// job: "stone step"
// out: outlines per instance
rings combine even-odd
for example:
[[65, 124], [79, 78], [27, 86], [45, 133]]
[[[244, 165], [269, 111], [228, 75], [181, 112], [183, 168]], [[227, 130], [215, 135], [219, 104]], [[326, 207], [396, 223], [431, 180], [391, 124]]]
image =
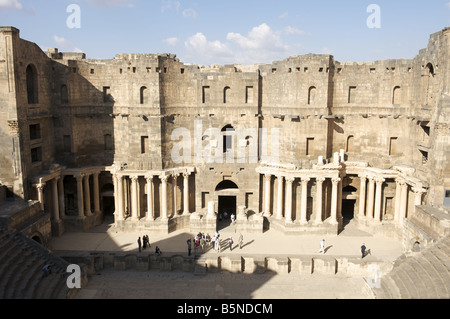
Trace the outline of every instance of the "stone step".
[[450, 282], [450, 277], [445, 266], [430, 252], [432, 251], [428, 251], [423, 254], [426, 261], [430, 263], [433, 268], [435, 272], [434, 277], [433, 275], [432, 281], [438, 284], [437, 291], [438, 289], [438, 296], [435, 298], [448, 298], [449, 294], [447, 290], [447, 286]]
[[396, 271], [391, 274], [391, 277], [398, 289], [400, 295], [400, 299], [409, 299], [411, 298], [407, 287], [405, 285], [403, 281], [399, 276], [397, 271]]
[[20, 260], [20, 257], [23, 252], [23, 250], [19, 247], [12, 247], [12, 248], [9, 252], [5, 258], [1, 259], [0, 272], [0, 291], [4, 291], [5, 286], [8, 279], [9, 279], [9, 275], [17, 260]]
[[418, 279], [413, 270], [408, 267], [408, 263], [404, 263], [400, 269], [398, 269], [399, 276], [402, 280], [404, 284], [407, 288], [412, 299], [415, 299], [420, 298], [421, 293], [419, 287], [418, 288], [419, 282], [416, 280]]
[[437, 247], [430, 252], [433, 254], [438, 260], [439, 258], [440, 263], [447, 269], [447, 273], [449, 273], [450, 271], [450, 257], [447, 256], [443, 250]]
[[39, 283], [42, 279], [43, 278], [43, 274], [42, 269], [47, 263], [46, 261], [41, 259], [40, 261], [33, 270], [32, 274], [29, 279], [25, 286], [20, 292], [21, 298], [26, 299], [32, 299], [34, 291], [36, 290]]
[[14, 300], [15, 299], [20, 299], [24, 298], [25, 293], [25, 289], [26, 291], [28, 285], [34, 276], [41, 273], [43, 266], [45, 265], [43, 261], [39, 258], [35, 256], [33, 256], [28, 267], [24, 272], [22, 276], [19, 284], [17, 285], [13, 295]]
[[5, 299], [11, 298], [13, 294], [13, 290], [14, 290], [23, 273], [26, 269], [33, 255], [30, 251], [25, 250], [18, 258], [16, 262], [10, 266], [8, 271], [5, 275], [6, 282], [3, 288], [3, 295]]
[[399, 299], [400, 295], [398, 291], [398, 287], [397, 287], [389, 274], [384, 276], [383, 276], [381, 280], [381, 287], [374, 290], [377, 297], [377, 299]]
[[413, 282], [417, 290], [418, 290], [417, 295], [415, 298], [424, 299], [428, 299], [434, 297], [428, 293], [428, 290], [425, 282], [424, 281], [424, 277], [420, 276], [421, 275], [416, 272], [416, 270], [413, 266], [414, 261], [411, 261], [411, 262], [404, 265], [404, 267], [403, 271], [405, 271], [411, 279]]
[[420, 258], [415, 258], [415, 263], [411, 265], [416, 269], [416, 273], [422, 276], [425, 284], [428, 291], [428, 294], [433, 297], [431, 298], [436, 298], [439, 292], [438, 293], [437, 287], [435, 287], [433, 280], [434, 273], [431, 267], [428, 262], [426, 262], [422, 257]]

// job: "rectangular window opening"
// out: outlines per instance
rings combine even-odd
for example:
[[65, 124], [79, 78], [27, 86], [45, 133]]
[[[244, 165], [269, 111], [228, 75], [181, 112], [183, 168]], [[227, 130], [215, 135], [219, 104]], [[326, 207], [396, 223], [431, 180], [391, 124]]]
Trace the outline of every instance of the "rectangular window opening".
[[149, 146], [148, 143], [149, 137], [147, 136], [142, 136], [141, 139], [141, 154], [147, 154], [149, 150]]
[[42, 148], [40, 147], [35, 148], [31, 149], [31, 155], [32, 163], [37, 163], [42, 162]]
[[30, 140], [36, 140], [41, 138], [41, 133], [40, 124], [29, 125], [30, 133]]
[[314, 143], [315, 139], [313, 138], [307, 138], [306, 149], [306, 155], [309, 156], [313, 156], [314, 154]]

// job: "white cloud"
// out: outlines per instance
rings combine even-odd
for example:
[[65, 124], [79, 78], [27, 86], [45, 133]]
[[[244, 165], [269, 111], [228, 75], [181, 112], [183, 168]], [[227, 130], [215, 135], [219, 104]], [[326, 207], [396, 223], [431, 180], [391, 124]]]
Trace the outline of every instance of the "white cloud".
[[82, 50], [76, 47], [69, 41], [63, 37], [60, 37], [56, 35], [54, 35], [53, 38], [54, 41], [60, 50], [60, 51], [79, 52], [79, 53], [83, 51]]
[[161, 12], [165, 13], [164, 12], [169, 10], [174, 9], [178, 12], [180, 8], [181, 4], [179, 1], [167, 0], [162, 0]]
[[205, 62], [206, 63], [220, 63], [222, 59], [232, 57], [232, 52], [230, 48], [225, 44], [218, 41], [208, 41], [206, 37], [203, 33], [199, 32], [192, 36], [187, 39], [185, 46], [190, 56]]
[[324, 54], [331, 55], [333, 54], [333, 50], [327, 47], [323, 47], [325, 48], [322, 48], [322, 53]]
[[179, 43], [179, 39], [175, 37], [171, 37], [169, 38], [163, 40], [163, 41], [166, 45], [173, 46], [177, 46]]
[[285, 12], [279, 16], [280, 19], [284, 19], [285, 18], [289, 15], [288, 11]]
[[281, 36], [281, 32], [273, 31], [267, 24], [263, 23], [250, 31], [246, 37], [238, 33], [228, 33], [227, 40], [237, 45], [239, 49], [239, 53], [236, 54], [237, 62], [243, 64], [247, 63], [272, 62], [277, 59], [284, 58], [290, 55], [291, 47], [283, 43]]
[[195, 18], [193, 19], [197, 18], [198, 14], [197, 13], [194, 9], [188, 8], [190, 9], [184, 9], [182, 13], [183, 17], [188, 18]]
[[0, 10], [5, 9], [17, 10], [21, 10], [23, 9], [23, 5], [21, 4], [20, 0], [0, 0]]
[[284, 31], [287, 35], [304, 35], [306, 34], [305, 31], [299, 29], [295, 27], [287, 26]]
[[231, 32], [227, 34], [226, 41], [209, 41], [203, 33], [198, 33], [190, 37], [185, 41], [185, 45], [187, 52], [187, 59], [193, 63], [208, 64], [229, 64], [233, 63], [240, 64], [270, 63], [276, 60], [284, 59], [297, 53], [299, 48], [301, 48], [300, 44], [296, 43], [291, 46], [285, 44], [282, 39], [282, 35], [291, 34], [304, 34], [301, 30], [293, 28], [287, 30], [277, 31], [272, 30], [267, 24], [264, 23], [251, 29], [247, 35]]

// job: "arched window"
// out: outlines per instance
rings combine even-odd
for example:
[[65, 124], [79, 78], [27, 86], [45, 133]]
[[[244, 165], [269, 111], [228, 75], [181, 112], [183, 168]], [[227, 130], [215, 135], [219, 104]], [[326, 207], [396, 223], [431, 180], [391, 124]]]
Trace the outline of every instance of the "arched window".
[[28, 104], [38, 104], [38, 82], [37, 71], [34, 65], [30, 64], [28, 66], [26, 70], [26, 78], [27, 90]]
[[310, 105], [314, 104], [316, 96], [316, 91], [317, 91], [316, 87], [313, 86], [309, 88], [308, 97], [308, 105]]
[[426, 98], [425, 101], [426, 105], [433, 105], [433, 100], [434, 78], [435, 74], [433, 65], [430, 63], [428, 63], [425, 69], [425, 77], [424, 75], [425, 83], [425, 94]]
[[402, 90], [400, 86], [396, 86], [395, 88], [394, 86], [392, 102], [393, 105], [397, 105], [401, 104], [401, 100]]
[[229, 124], [223, 128], [222, 129], [221, 131], [223, 136], [223, 151], [225, 154], [228, 150], [232, 150], [233, 148], [233, 137], [235, 130], [232, 125]]
[[218, 184], [215, 190], [218, 191], [224, 190], [227, 189], [239, 189], [239, 187], [233, 182], [229, 180], [225, 180]]
[[62, 85], [60, 91], [61, 99], [61, 103], [64, 104], [70, 103], [69, 102], [68, 91], [68, 87], [66, 85]]
[[140, 93], [140, 104], [147, 104], [148, 102], [148, 91], [147, 87], [143, 86], [142, 88], [141, 86]]
[[354, 137], [355, 136], [351, 135], [347, 138], [347, 147], [346, 151], [349, 152], [353, 152], [354, 150]]
[[223, 102], [224, 104], [230, 102], [229, 100], [230, 90], [231, 92], [230, 86], [229, 88], [228, 86], [224, 88], [223, 97]]

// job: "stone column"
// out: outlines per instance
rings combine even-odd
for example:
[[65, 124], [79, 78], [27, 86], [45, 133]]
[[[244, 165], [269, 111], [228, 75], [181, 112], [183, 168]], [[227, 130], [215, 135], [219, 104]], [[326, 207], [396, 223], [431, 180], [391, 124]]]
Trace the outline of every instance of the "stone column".
[[304, 225], [308, 223], [307, 218], [307, 198], [308, 184], [310, 180], [310, 178], [302, 178], [301, 181], [302, 188], [301, 193], [301, 211], [300, 222], [303, 226]]
[[278, 188], [277, 201], [277, 214], [276, 218], [279, 220], [281, 220], [283, 216], [282, 206], [283, 196], [283, 181], [284, 177], [282, 176], [278, 176], [277, 179]]
[[123, 221], [124, 219], [124, 187], [123, 176], [119, 175], [116, 176], [117, 182], [116, 180], [117, 188], [117, 197], [118, 195], [117, 202], [118, 205], [116, 209], [118, 213], [116, 217], [118, 221]]
[[161, 195], [161, 218], [163, 221], [167, 221], [168, 220], [167, 209], [167, 184], [168, 176], [160, 176], [161, 182], [161, 190], [162, 188]]
[[265, 199], [264, 206], [264, 214], [267, 218], [268, 217], [272, 215], [270, 209], [270, 193], [271, 189], [270, 185], [272, 176], [267, 174], [265, 175], [264, 176], [264, 181], [265, 185], [264, 192], [264, 201]]
[[189, 180], [190, 174], [188, 173], [184, 173], [183, 176], [183, 204], [184, 208], [183, 215], [189, 215], [190, 213], [189, 204], [190, 206], [189, 199]]
[[295, 179], [292, 177], [287, 177], [286, 180], [286, 189], [285, 208], [285, 222], [288, 223], [293, 223], [292, 216], [292, 191], [293, 183]]
[[65, 204], [64, 185], [64, 176], [61, 176], [58, 180], [58, 185], [59, 203], [59, 208], [60, 218], [64, 218], [65, 216]]
[[331, 216], [330, 223], [332, 224], [336, 224], [338, 223], [337, 219], [338, 201], [338, 187], [341, 180], [340, 178], [332, 178], [332, 190], [331, 209]]
[[386, 179], [380, 178], [376, 178], [375, 180], [376, 184], [376, 188], [375, 205], [375, 213], [374, 217], [375, 221], [380, 222], [381, 220], [381, 216], [382, 196], [382, 187], [385, 180]]
[[414, 204], [416, 206], [421, 206], [422, 204], [422, 198], [423, 194], [427, 191], [422, 188], [417, 188], [415, 187], [411, 189], [413, 191], [415, 195], [415, 199]]
[[147, 210], [146, 217], [147, 221], [152, 221], [155, 219], [154, 212], [154, 197], [153, 192], [154, 194], [153, 187], [153, 176], [148, 176], [147, 178], [146, 176], [147, 186]]
[[395, 205], [395, 209], [394, 222], [398, 224], [400, 221], [400, 210], [401, 202], [402, 186], [404, 182], [404, 181], [396, 179], [396, 186]]
[[173, 216], [176, 216], [177, 214], [177, 188], [178, 174], [174, 174], [172, 177], [172, 181], [173, 185], [172, 186], [173, 192], [172, 196], [173, 204], [172, 210], [173, 212]]
[[52, 188], [53, 208], [53, 220], [54, 222], [58, 222], [60, 221], [59, 210], [59, 203], [58, 186], [58, 182], [59, 178], [55, 178], [52, 182]]
[[360, 188], [359, 207], [359, 214], [358, 218], [362, 220], [365, 216], [366, 209], [366, 191], [367, 177], [364, 175], [358, 177], [360, 177]]
[[78, 202], [77, 200], [78, 206], [78, 213], [80, 218], [84, 218], [85, 217], [84, 210], [84, 206], [83, 187], [83, 177], [81, 174], [76, 176], [75, 177], [77, 181], [77, 196]]
[[405, 180], [405, 182], [403, 182], [401, 186], [402, 190], [401, 191], [401, 195], [400, 210], [399, 223], [402, 225], [407, 214], [407, 210], [408, 190], [408, 185]]
[[38, 193], [38, 200], [40, 204], [40, 208], [42, 212], [43, 211], [45, 210], [44, 197], [44, 189], [46, 184], [44, 183], [40, 183], [36, 185], [36, 186]]
[[90, 216], [92, 215], [91, 210], [90, 193], [89, 178], [90, 175], [86, 174], [85, 174], [83, 175], [84, 181], [84, 192], [85, 208], [85, 212], [86, 216]]
[[321, 177], [320, 178], [316, 178], [316, 187], [317, 191], [316, 196], [316, 217], [315, 224], [322, 224], [323, 222], [322, 218], [323, 210], [323, 183], [325, 182], [325, 178]]
[[139, 220], [139, 216], [138, 199], [138, 176], [130, 176], [132, 184], [131, 189], [131, 216], [132, 220]]
[[93, 189], [94, 195], [94, 212], [96, 213], [100, 213], [100, 206], [99, 181], [99, 173], [97, 172], [93, 174], [93, 185], [94, 191]]
[[373, 175], [368, 177], [369, 181], [368, 198], [368, 199], [366, 211], [366, 218], [371, 219], [375, 218], [374, 217], [373, 213], [374, 211], [374, 179]]

